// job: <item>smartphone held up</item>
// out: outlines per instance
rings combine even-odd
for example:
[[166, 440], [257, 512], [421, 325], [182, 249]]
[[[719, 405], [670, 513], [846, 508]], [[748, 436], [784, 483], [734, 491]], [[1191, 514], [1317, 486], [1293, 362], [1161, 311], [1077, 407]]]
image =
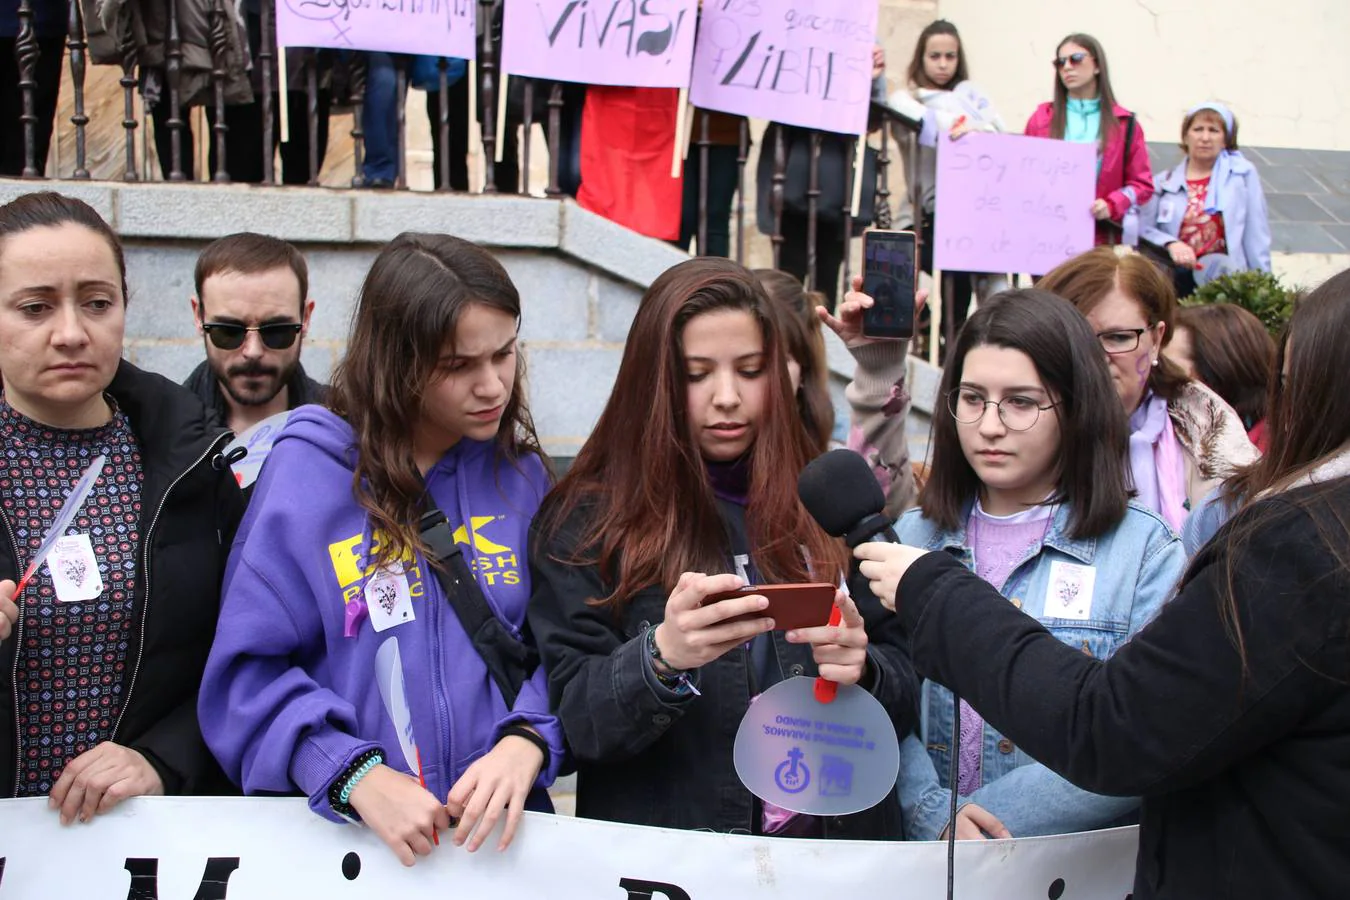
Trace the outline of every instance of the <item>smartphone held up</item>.
[[873, 307], [864, 310], [862, 330], [865, 337], [876, 339], [903, 340], [913, 337], [916, 283], [916, 235], [908, 231], [870, 230], [864, 237], [863, 292], [874, 300]]

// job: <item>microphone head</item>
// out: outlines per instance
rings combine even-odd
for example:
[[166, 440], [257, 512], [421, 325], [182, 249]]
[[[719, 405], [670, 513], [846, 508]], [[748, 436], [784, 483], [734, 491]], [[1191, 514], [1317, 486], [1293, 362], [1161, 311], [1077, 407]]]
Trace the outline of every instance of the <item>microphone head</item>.
[[800, 472], [798, 484], [799, 498], [809, 513], [828, 534], [835, 537], [844, 537], [864, 520], [882, 513], [885, 505], [885, 497], [871, 467], [859, 453], [845, 449], [834, 449], [814, 459]]

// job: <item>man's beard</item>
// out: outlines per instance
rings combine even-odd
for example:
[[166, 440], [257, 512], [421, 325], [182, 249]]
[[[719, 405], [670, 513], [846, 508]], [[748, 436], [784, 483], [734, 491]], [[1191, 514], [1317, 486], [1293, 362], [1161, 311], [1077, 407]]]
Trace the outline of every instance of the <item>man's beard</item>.
[[[262, 406], [271, 402], [289, 383], [299, 365], [298, 356], [283, 367], [268, 366], [256, 361], [247, 362], [227, 368], [224, 378], [218, 376], [218, 381], [222, 388], [238, 406]], [[235, 380], [244, 377], [262, 379], [260, 388], [251, 391], [240, 389]]]

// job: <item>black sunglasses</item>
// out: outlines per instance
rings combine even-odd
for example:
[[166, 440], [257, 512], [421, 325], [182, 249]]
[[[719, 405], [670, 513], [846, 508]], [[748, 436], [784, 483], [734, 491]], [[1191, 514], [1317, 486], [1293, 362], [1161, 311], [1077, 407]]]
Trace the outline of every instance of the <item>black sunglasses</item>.
[[264, 346], [269, 349], [280, 350], [291, 347], [302, 328], [302, 324], [285, 322], [267, 324], [259, 326], [245, 326], [238, 323], [203, 323], [202, 327], [213, 345], [220, 350], [237, 350], [242, 346], [249, 332], [257, 332]]
[[1074, 66], [1080, 65], [1088, 58], [1089, 54], [1081, 51], [1073, 53], [1066, 57], [1057, 57], [1052, 61], [1055, 69], [1060, 69], [1064, 68], [1066, 64], [1070, 63]]

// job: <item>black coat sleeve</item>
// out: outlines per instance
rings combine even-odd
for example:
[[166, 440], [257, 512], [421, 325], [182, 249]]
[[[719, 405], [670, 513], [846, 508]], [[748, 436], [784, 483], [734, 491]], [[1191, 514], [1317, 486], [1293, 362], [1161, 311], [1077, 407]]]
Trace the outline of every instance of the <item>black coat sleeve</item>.
[[546, 541], [536, 525], [530, 539], [531, 598], [527, 616], [548, 675], [550, 703], [558, 715], [573, 753], [580, 762], [609, 762], [627, 760], [652, 746], [686, 711], [690, 698], [676, 698], [656, 688], [645, 672], [648, 663], [643, 633], [626, 637], [618, 619], [608, 608], [592, 605], [588, 600], [609, 595], [595, 566], [569, 564], [576, 551], [566, 532]]
[[1345, 615], [1340, 609], [1350, 584], [1306, 513], [1282, 501], [1268, 501], [1249, 511], [1270, 517], [1236, 550], [1232, 585], [1244, 656], [1220, 604], [1230, 582], [1226, 551], [1209, 549], [1198, 560], [1180, 592], [1155, 619], [1108, 660], [1095, 660], [1058, 641], [1035, 621], [1010, 605], [991, 587], [946, 554], [932, 553], [914, 563], [899, 584], [897, 609], [912, 642], [917, 668], [969, 701], [988, 722], [1045, 765], [1086, 790], [1111, 795], [1148, 795], [1178, 790], [1200, 783], [1282, 738], [1310, 713], [1343, 693], [1347, 653]]

